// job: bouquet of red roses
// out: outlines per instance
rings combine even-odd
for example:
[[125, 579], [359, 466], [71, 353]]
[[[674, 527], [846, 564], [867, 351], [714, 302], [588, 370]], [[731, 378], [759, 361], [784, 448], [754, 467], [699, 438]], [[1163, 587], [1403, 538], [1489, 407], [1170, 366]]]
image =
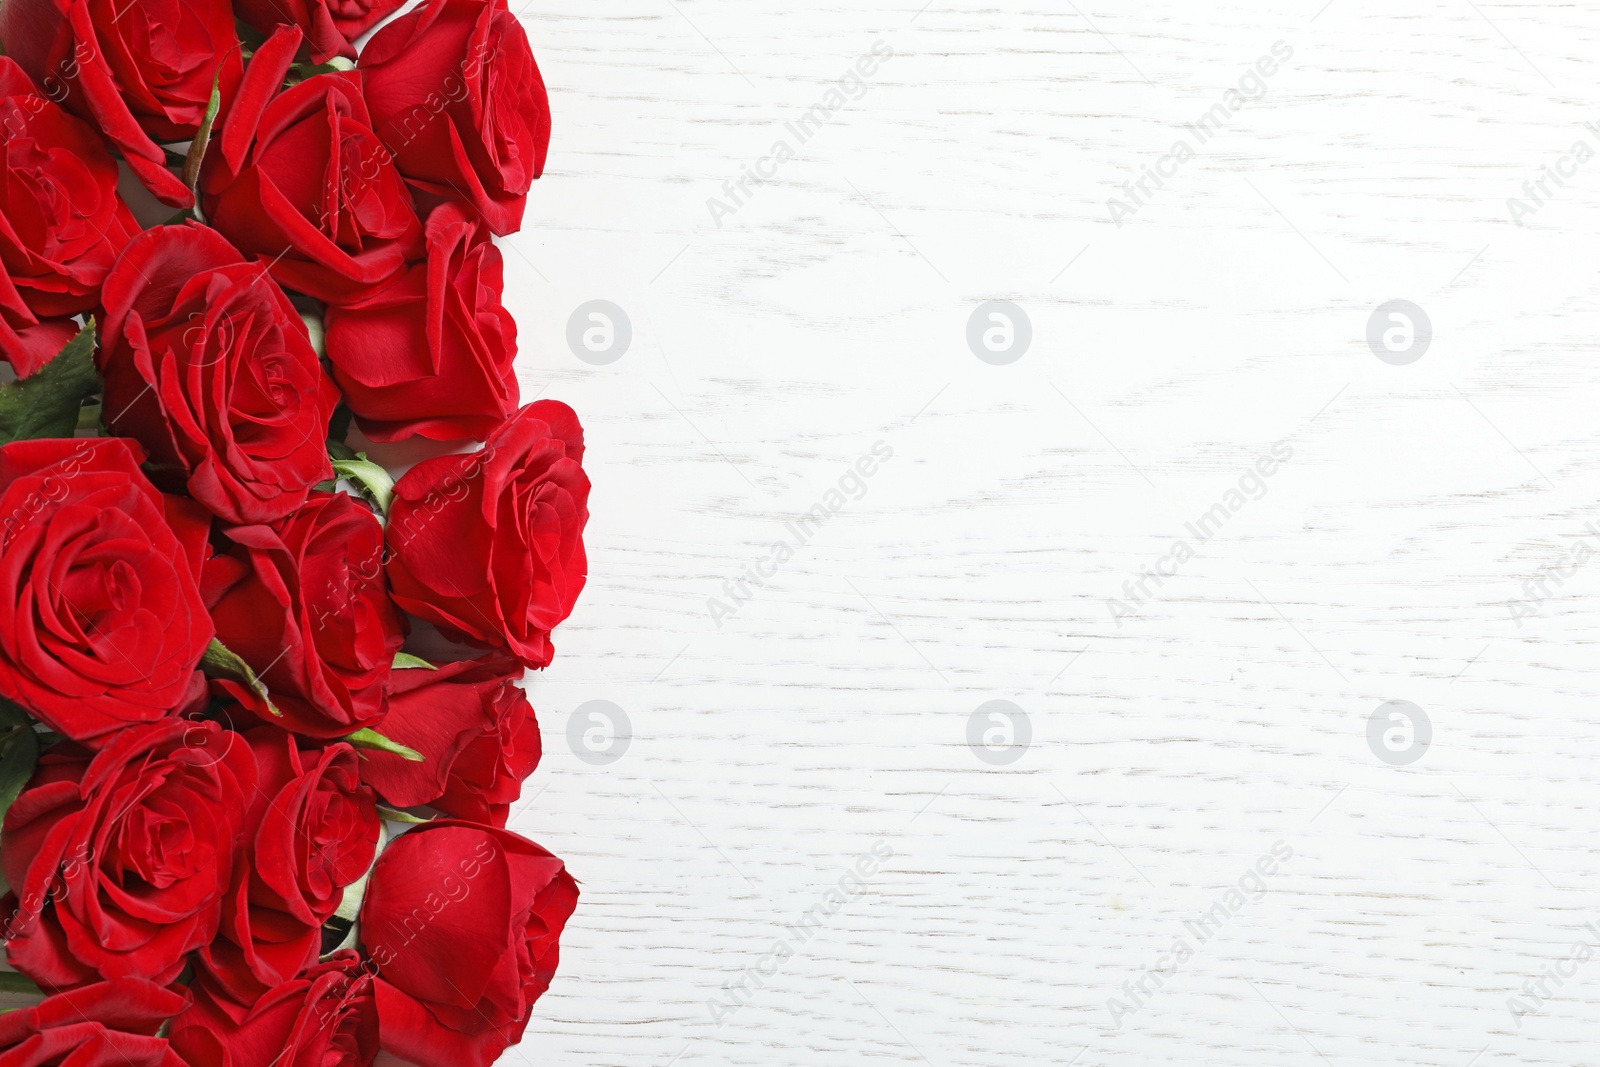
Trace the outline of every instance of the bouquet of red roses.
[[[486, 1067], [519, 1038], [557, 966], [559, 938], [579, 894], [561, 859], [505, 828], [510, 806], [541, 756], [535, 715], [517, 681], [552, 661], [551, 631], [569, 614], [585, 581], [583, 433], [572, 409], [551, 400], [520, 406], [496, 235], [516, 232], [550, 139], [548, 99], [525, 33], [502, 0], [428, 0], [393, 19], [402, 0], [0, 0], [0, 356], [11, 368], [0, 398], [0, 854], [6, 991], [33, 993], [31, 1005], [0, 1014], [0, 1067], [364, 1067], [383, 1051], [424, 1067]], [[442, 444], [397, 480], [357, 448], [417, 436]], [[167, 204], [145, 229], [129, 205]]]

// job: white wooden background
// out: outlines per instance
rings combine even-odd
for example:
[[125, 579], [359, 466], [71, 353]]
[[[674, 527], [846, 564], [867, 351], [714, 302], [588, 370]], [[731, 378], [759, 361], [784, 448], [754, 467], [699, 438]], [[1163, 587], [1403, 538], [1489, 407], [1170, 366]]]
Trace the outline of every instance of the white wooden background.
[[[1543, 566], [1562, 561], [1600, 515], [1600, 159], [1588, 161], [1520, 228], [1506, 203], [1600, 124], [1600, 11], [1587, 4], [1429, 0], [1147, 2], [902, 0], [529, 0], [521, 13], [551, 88], [556, 125], [550, 167], [506, 256], [525, 391], [571, 402], [586, 422], [594, 489], [590, 584], [533, 691], [547, 751], [512, 825], [564, 856], [584, 886], [558, 977], [509, 1063], [559, 1067], [841, 1064], [1014, 1065], [1593, 1064], [1600, 1030], [1600, 960], [1572, 959], [1600, 914], [1599, 565], [1577, 569], [1519, 626], [1506, 605]], [[1120, 229], [1105, 207], [1280, 40], [1294, 50], [1267, 88]], [[720, 229], [706, 205], [879, 40], [895, 58]], [[895, 452], [867, 487], [720, 628], [706, 606], [880, 439]], [[1113, 620], [1106, 606], [1281, 439], [1294, 458], [1132, 618]], [[1108, 1006], [1279, 840], [1294, 856], [1141, 1009], [1115, 1022]], [[1363, 340], [1372, 309], [1395, 297], [1423, 306], [1436, 333], [1425, 358], [1407, 367], [1380, 362]], [[875, 843], [893, 856], [797, 955], [771, 967], [773, 944]], [[1008, 367], [980, 362], [965, 340], [968, 315], [989, 299], [1015, 301], [1032, 319], [1032, 348]], [[1414, 701], [1432, 719], [1433, 743], [1417, 763], [1391, 767], [1368, 749], [1367, 717], [1391, 699]], [[613, 300], [632, 320], [632, 346], [605, 367], [577, 360], [565, 338], [568, 316], [589, 299]], [[969, 715], [993, 698], [1026, 710], [1033, 742], [1012, 765], [985, 764], [966, 743]], [[609, 767], [580, 761], [568, 743], [569, 718], [593, 699], [625, 709], [632, 741]], [[775, 970], [719, 1027], [707, 1004], [755, 967]], [[1509, 1000], [1556, 965], [1574, 973], [1522, 1018]]]

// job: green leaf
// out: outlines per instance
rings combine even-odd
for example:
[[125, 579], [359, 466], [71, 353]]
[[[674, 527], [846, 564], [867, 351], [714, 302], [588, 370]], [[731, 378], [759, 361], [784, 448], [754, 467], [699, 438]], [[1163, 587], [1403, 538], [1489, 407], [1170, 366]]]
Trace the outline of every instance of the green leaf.
[[0, 741], [0, 819], [2, 819], [33, 774], [40, 750], [38, 737], [30, 724], [16, 727]]
[[359, 748], [365, 748], [393, 753], [413, 762], [422, 762], [425, 758], [415, 750], [400, 744], [369, 728], [364, 728], [344, 737], [344, 740]]
[[419, 657], [402, 652], [398, 652], [395, 656], [393, 666], [396, 669], [419, 668], [430, 670], [438, 670], [436, 666]]
[[221, 105], [220, 82], [220, 66], [213, 82], [212, 92], [198, 130], [190, 145], [182, 170], [182, 180], [195, 196], [194, 215], [203, 223], [204, 219], [199, 202], [198, 183], [200, 168], [210, 140], [214, 123]]
[[209, 677], [226, 678], [241, 682], [259, 696], [273, 715], [281, 717], [282, 713], [271, 701], [266, 687], [247, 663], [218, 640], [213, 637], [200, 662], [200, 669]]
[[365, 453], [356, 453], [356, 459], [332, 459], [332, 466], [337, 477], [350, 480], [367, 496], [372, 500], [383, 514], [387, 515], [393, 496], [394, 480], [383, 467], [368, 460]]
[[0, 697], [0, 728], [7, 728], [26, 725], [33, 726], [34, 718], [20, 705], [4, 697]]
[[0, 444], [26, 439], [71, 437], [74, 432], [84, 400], [100, 391], [101, 384], [92, 359], [95, 343], [95, 325], [93, 319], [47, 364], [32, 376], [0, 387]]

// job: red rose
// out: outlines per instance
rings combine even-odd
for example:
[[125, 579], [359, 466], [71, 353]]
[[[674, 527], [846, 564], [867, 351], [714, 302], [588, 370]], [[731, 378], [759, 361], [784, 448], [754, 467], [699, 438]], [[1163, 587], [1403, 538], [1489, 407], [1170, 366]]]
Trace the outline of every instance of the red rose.
[[524, 31], [503, 0], [427, 0], [420, 6], [379, 30], [361, 52], [357, 66], [366, 78], [366, 96], [377, 131], [392, 152], [401, 173], [419, 189], [442, 199], [460, 200], [479, 213], [497, 236], [520, 229], [528, 189], [543, 172], [551, 127], [547, 92]]
[[285, 287], [334, 304], [359, 299], [390, 279], [422, 251], [421, 228], [406, 187], [371, 128], [360, 75], [353, 72], [322, 73], [279, 92], [300, 40], [299, 30], [285, 26], [254, 53], [235, 104], [209, 147], [199, 183], [207, 220], [244, 252], [258, 256]]
[[576, 884], [560, 859], [516, 834], [456, 820], [440, 820], [401, 835], [380, 856], [369, 882], [360, 920], [360, 938], [377, 971], [376, 988], [382, 1046], [387, 1050], [421, 1067], [489, 1067], [505, 1048], [521, 1039], [535, 1001], [546, 991], [558, 964], [560, 935], [579, 898]]
[[196, 668], [214, 633], [196, 584], [210, 520], [191, 502], [161, 497], [140, 472], [137, 448], [122, 439], [26, 440], [0, 446], [0, 694], [18, 703], [57, 732], [92, 745], [124, 725], [160, 719], [203, 698], [206, 684]]
[[37, 1004], [0, 1014], [0, 1064], [4, 1067], [188, 1067], [163, 1038], [155, 1036], [164, 1022], [186, 1007], [184, 995], [138, 979], [120, 979], [50, 996]]
[[450, 815], [504, 827], [510, 804], [518, 798], [521, 784], [537, 767], [541, 754], [541, 740], [535, 715], [522, 690], [514, 684], [524, 671], [512, 657], [496, 653], [480, 659], [440, 665], [437, 670], [407, 669], [394, 671], [383, 735], [422, 753], [421, 763], [380, 751], [366, 752], [360, 773], [392, 806], [403, 807], [429, 805]]
[[281, 24], [297, 25], [308, 39], [311, 63], [322, 64], [337, 56], [355, 60], [357, 54], [352, 42], [403, 4], [402, 0], [257, 0], [234, 0], [234, 9], [240, 19], [264, 35], [269, 35]]
[[213, 685], [262, 719], [314, 737], [336, 738], [376, 723], [384, 713], [384, 688], [403, 639], [403, 623], [385, 589], [381, 565], [384, 532], [373, 513], [344, 493], [314, 492], [299, 511], [273, 525], [232, 527], [225, 531], [229, 544], [206, 564], [202, 582], [220, 641], [254, 668], [283, 717], [279, 721], [252, 690], [229, 679], [215, 679]]
[[193, 986], [194, 1004], [174, 1020], [169, 1039], [190, 1067], [370, 1067], [378, 1051], [378, 1023], [371, 976], [364, 970], [358, 953], [345, 950], [266, 993], [251, 1006], [242, 1006], [217, 993], [203, 978]]
[[245, 524], [277, 520], [304, 503], [311, 486], [332, 476], [325, 443], [328, 422], [338, 402], [337, 391], [324, 373], [297, 311], [259, 264], [249, 263], [213, 229], [193, 223], [151, 229], [135, 238], [108, 277], [103, 296], [106, 313], [97, 361], [105, 380], [104, 410], [111, 432], [140, 440], [158, 468], [168, 468], [172, 481], [226, 522]]
[[184, 969], [187, 954], [211, 941], [218, 929], [223, 893], [230, 881], [247, 800], [254, 788], [255, 765], [244, 739], [214, 723], [171, 720], [125, 728], [96, 754], [66, 742], [45, 752], [32, 779], [5, 816], [0, 836], [0, 865], [17, 901], [6, 947], [10, 964], [44, 989], [70, 988], [105, 978], [137, 977], [168, 984]]
[[192, 194], [169, 169], [160, 144], [187, 141], [197, 133], [216, 85], [226, 111], [241, 79], [241, 53], [228, 0], [172, 0], [159, 4], [111, 0], [6, 0], [0, 7], [0, 44], [48, 94], [104, 132], [142, 182], [161, 200], [176, 207], [192, 206]]
[[217, 985], [236, 1001], [249, 1004], [269, 989], [291, 979], [316, 960], [321, 947], [321, 927], [339, 907], [346, 887], [358, 881], [372, 864], [380, 831], [374, 792], [361, 782], [357, 751], [345, 742], [309, 750], [300, 749], [293, 735], [275, 727], [259, 727], [244, 735], [256, 759], [258, 785], [245, 822], [245, 862], [238, 866], [224, 908], [221, 936], [201, 956]]
[[482, 451], [464, 456], [445, 456], [422, 461], [398, 481], [388, 523], [389, 573], [396, 603], [405, 611], [438, 624], [447, 634], [490, 647], [505, 647], [528, 667], [543, 668], [553, 657], [549, 632], [569, 614], [585, 581], [587, 564], [582, 540], [590, 484], [582, 468], [582, 430], [572, 409], [557, 401], [538, 401], [521, 409], [494, 434]]
[[118, 169], [97, 133], [43, 96], [14, 60], [0, 56], [0, 239], [0, 356], [24, 378], [54, 357], [78, 329], [66, 317], [94, 308], [107, 270], [139, 226], [116, 191]]
[[513, 367], [516, 351], [516, 323], [502, 305], [502, 258], [480, 225], [455, 204], [436, 207], [426, 223], [427, 260], [408, 269], [397, 280], [361, 302], [328, 310], [326, 349], [337, 382], [364, 433], [373, 440], [387, 442], [416, 434], [435, 439], [485, 438], [518, 407], [519, 390]]

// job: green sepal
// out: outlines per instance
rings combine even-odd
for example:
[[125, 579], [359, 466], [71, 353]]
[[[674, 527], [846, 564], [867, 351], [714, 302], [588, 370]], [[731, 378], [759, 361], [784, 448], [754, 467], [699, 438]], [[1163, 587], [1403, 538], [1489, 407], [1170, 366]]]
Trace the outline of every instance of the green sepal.
[[200, 662], [200, 669], [209, 677], [231, 679], [242, 683], [259, 697], [273, 716], [282, 717], [282, 712], [272, 703], [267, 688], [245, 661], [213, 637]]
[[8, 728], [27, 725], [32, 726], [35, 720], [33, 716], [19, 704], [0, 695], [0, 728]]
[[365, 453], [355, 453], [355, 459], [333, 458], [331, 462], [336, 478], [347, 479], [356, 485], [365, 496], [372, 500], [382, 514], [387, 515], [393, 498], [394, 482], [392, 477], [382, 466], [367, 459]]
[[364, 728], [345, 736], [344, 740], [357, 747], [392, 753], [412, 762], [424, 762], [424, 757], [417, 751], [392, 740], [369, 728]]
[[411, 825], [421, 825], [430, 822], [429, 818], [417, 816], [404, 811], [380, 804], [376, 807], [381, 820], [388, 822], [396, 822]]
[[219, 66], [205, 112], [196, 134], [192, 140], [183, 165], [182, 180], [194, 197], [195, 203], [192, 209], [195, 218], [201, 222], [205, 221], [201, 207], [198, 186], [201, 165], [211, 138], [213, 126], [221, 106], [220, 76], [221, 71]]

